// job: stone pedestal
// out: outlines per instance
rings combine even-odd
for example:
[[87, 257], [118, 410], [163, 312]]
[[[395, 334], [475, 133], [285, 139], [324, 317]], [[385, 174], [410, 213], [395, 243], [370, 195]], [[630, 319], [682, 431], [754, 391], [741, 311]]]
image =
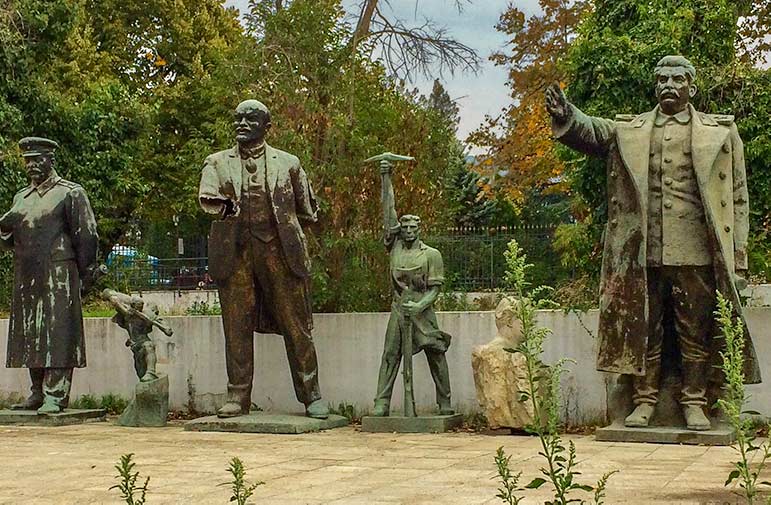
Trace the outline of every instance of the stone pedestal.
[[458, 414], [453, 415], [419, 416], [415, 417], [393, 416], [366, 416], [362, 418], [362, 431], [367, 432], [396, 433], [443, 433], [461, 427], [463, 420], [462, 415]]
[[169, 383], [168, 376], [164, 375], [150, 382], [139, 382], [135, 388], [135, 396], [115, 423], [121, 426], [136, 427], [162, 427], [166, 425], [169, 407]]
[[681, 388], [681, 379], [678, 370], [671, 370], [662, 380], [658, 403], [648, 427], [642, 428], [624, 426], [624, 418], [631, 413], [634, 407], [632, 400], [632, 376], [614, 375], [609, 378], [607, 395], [610, 425], [596, 430], [595, 437], [597, 441], [620, 442], [668, 443], [677, 444], [722, 446], [731, 445], [736, 439], [736, 433], [718, 418], [711, 417], [712, 429], [703, 431], [688, 430], [682, 412], [682, 408], [678, 402]]
[[478, 401], [491, 429], [505, 428], [521, 429], [533, 424], [534, 411], [531, 401], [520, 402], [518, 391], [528, 391], [529, 387], [527, 379], [525, 359], [523, 355], [505, 351], [504, 347], [511, 347], [508, 343], [500, 339], [496, 339], [485, 345], [477, 347], [472, 354], [472, 366]]
[[230, 418], [220, 418], [215, 415], [200, 418], [187, 422], [184, 427], [186, 431], [206, 431], [252, 433], [287, 434], [297, 434], [343, 427], [348, 424], [348, 420], [344, 417], [336, 415], [331, 415], [326, 419], [315, 419], [302, 415], [280, 414], [273, 414], [258, 412], [254, 412], [249, 414]]
[[36, 410], [0, 410], [0, 425], [19, 425], [42, 426], [62, 426], [95, 422], [104, 421], [106, 417], [106, 411], [103, 409], [67, 409], [57, 414], [38, 414]]

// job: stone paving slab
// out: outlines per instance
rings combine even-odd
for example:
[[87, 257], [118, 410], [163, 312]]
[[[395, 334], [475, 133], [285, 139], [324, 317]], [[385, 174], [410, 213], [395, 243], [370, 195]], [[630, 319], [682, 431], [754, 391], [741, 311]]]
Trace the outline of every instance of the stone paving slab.
[[[226, 469], [231, 458], [237, 455], [247, 467], [247, 481], [265, 480], [252, 497], [253, 505], [426, 505], [433, 504], [450, 505], [499, 504], [493, 454], [501, 445], [511, 457], [512, 471], [523, 471], [522, 483], [538, 476], [542, 461], [537, 454], [541, 447], [536, 437], [462, 433], [432, 434], [402, 434], [364, 433], [350, 427], [310, 434], [282, 435], [184, 431], [181, 422], [162, 428], [124, 428], [106, 423], [58, 427], [0, 426], [0, 504], [77, 505], [122, 503], [117, 492], [108, 488], [116, 483], [114, 466], [122, 454], [133, 452], [137, 472], [151, 477], [147, 504], [227, 504], [229, 496], [228, 487], [218, 485], [230, 479]], [[609, 470], [619, 470], [609, 481], [606, 504], [738, 504], [744, 502], [722, 486], [737, 455], [731, 447], [716, 447], [597, 442], [590, 436], [565, 436], [576, 444], [579, 460], [580, 482], [592, 483]], [[547, 484], [541, 489], [524, 493], [524, 504], [542, 503], [550, 496]]]

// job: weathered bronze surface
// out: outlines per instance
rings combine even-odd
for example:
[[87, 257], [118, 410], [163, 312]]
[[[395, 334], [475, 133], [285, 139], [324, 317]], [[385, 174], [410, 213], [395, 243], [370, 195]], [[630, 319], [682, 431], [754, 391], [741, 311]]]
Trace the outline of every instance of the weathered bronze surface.
[[306, 406], [306, 413], [312, 417], [327, 418], [328, 408], [321, 399], [316, 352], [311, 333], [310, 261], [302, 224], [316, 222], [317, 204], [306, 174], [297, 157], [268, 145], [264, 139], [271, 126], [270, 114], [266, 106], [255, 100], [247, 100], [238, 105], [235, 114], [236, 146], [209, 156], [205, 161], [199, 189], [199, 203], [204, 210], [220, 218], [212, 223], [209, 244], [209, 271], [219, 288], [226, 345], [226, 364], [228, 376], [228, 401], [217, 413], [223, 418], [249, 413], [254, 366], [253, 333], [277, 333], [283, 335], [297, 399]]
[[[696, 92], [694, 67], [682, 56], [668, 56], [659, 61], [654, 73], [658, 105], [651, 111], [635, 116], [617, 116], [616, 121], [588, 116], [568, 102], [557, 84], [547, 90], [546, 101], [555, 137], [564, 144], [587, 154], [607, 158], [608, 222], [605, 232], [601, 287], [598, 370], [633, 375], [635, 411], [625, 419], [628, 427], [646, 427], [655, 413], [662, 373], [662, 350], [667, 324], [671, 321], [673, 347], [679, 352], [682, 375], [680, 401], [688, 428], [698, 430], [710, 428], [703, 409], [718, 392], [722, 379], [718, 365], [720, 345], [713, 317], [717, 289], [732, 302], [741, 318], [740, 301], [736, 287], [747, 268], [748, 204], [743, 146], [732, 116], [698, 113], [688, 101]], [[748, 384], [761, 381], [753, 344], [749, 338], [746, 345], [745, 377]]]
[[442, 253], [420, 241], [420, 217], [406, 214], [397, 220], [393, 187], [390, 179], [391, 161], [399, 161], [410, 158], [387, 154], [370, 159], [380, 161], [385, 238], [385, 245], [390, 254], [390, 274], [393, 291], [393, 300], [379, 375], [374, 416], [387, 416], [390, 412], [390, 403], [394, 384], [402, 359], [405, 388], [405, 416], [412, 417], [416, 415], [412, 390], [411, 361], [413, 355], [421, 351], [425, 353], [436, 389], [436, 398], [440, 414], [445, 415], [454, 414], [451, 406], [449, 372], [445, 355], [451, 340], [451, 336], [439, 329], [433, 306], [444, 280]]
[[27, 401], [15, 407], [22, 409], [39, 409], [39, 413], [56, 413], [67, 407], [73, 368], [86, 366], [86, 361], [81, 304], [81, 292], [89, 289], [94, 279], [98, 238], [95, 218], [85, 191], [78, 184], [62, 179], [54, 169], [54, 152], [58, 145], [51, 140], [29, 136], [19, 142], [25, 161], [30, 184], [15, 195], [11, 209], [0, 218], [0, 246], [14, 251], [14, 283], [6, 365], [10, 368], [29, 368], [32, 381], [32, 394]]
[[117, 311], [111, 320], [127, 331], [129, 337], [124, 344], [131, 349], [134, 359], [134, 367], [140, 382], [149, 382], [159, 378], [156, 369], [157, 360], [154, 341], [149, 336], [155, 326], [167, 336], [172, 336], [173, 332], [160, 317], [158, 307], [153, 304], [146, 304], [142, 298], [125, 294], [106, 288], [102, 293], [102, 298], [108, 301]]

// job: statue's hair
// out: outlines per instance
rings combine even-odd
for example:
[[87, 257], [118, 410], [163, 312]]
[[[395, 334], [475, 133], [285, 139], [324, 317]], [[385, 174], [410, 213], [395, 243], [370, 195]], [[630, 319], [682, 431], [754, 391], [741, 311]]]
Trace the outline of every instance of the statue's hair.
[[399, 219], [400, 224], [405, 224], [409, 222], [412, 222], [418, 225], [422, 224], [421, 223], [421, 218], [416, 215], [406, 214], [402, 216]]
[[692, 84], [696, 79], [696, 70], [692, 63], [686, 58], [680, 55], [668, 55], [659, 60], [654, 70], [654, 75], [658, 76], [662, 68], [667, 67], [680, 67], [684, 68]]
[[261, 102], [255, 99], [249, 99], [243, 101], [236, 106], [236, 111], [244, 109], [253, 109], [258, 111], [262, 113], [265, 123], [271, 123], [271, 114], [267, 106]]

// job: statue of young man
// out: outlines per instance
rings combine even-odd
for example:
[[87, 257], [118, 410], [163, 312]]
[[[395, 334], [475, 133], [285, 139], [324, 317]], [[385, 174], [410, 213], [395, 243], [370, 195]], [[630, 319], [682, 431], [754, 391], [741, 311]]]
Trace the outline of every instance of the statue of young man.
[[[626, 427], [647, 427], [659, 398], [665, 309], [672, 308], [682, 367], [682, 388], [680, 401], [688, 430], [710, 430], [710, 422], [706, 415], [708, 379], [717, 360], [720, 347], [714, 322], [717, 290], [730, 300], [740, 316], [740, 301], [735, 283], [747, 269], [748, 203], [743, 147], [732, 116], [706, 114], [696, 111], [689, 101], [697, 92], [695, 67], [683, 56], [666, 56], [659, 61], [654, 72], [657, 107], [635, 117], [618, 117], [616, 121], [588, 116], [567, 101], [559, 85], [550, 86], [545, 95], [555, 137], [563, 144], [588, 154], [607, 158], [608, 220], [605, 234], [601, 286], [598, 370], [633, 375], [633, 411], [625, 419]], [[748, 337], [746, 346], [745, 379], [749, 384], [761, 381], [752, 341]]]
[[[382, 201], [386, 247], [390, 254], [390, 276], [393, 289], [393, 299], [379, 375], [373, 415], [378, 416], [388, 416], [390, 412], [390, 401], [403, 352], [417, 353], [424, 350], [436, 390], [436, 399], [440, 415], [452, 415], [449, 372], [445, 354], [451, 342], [450, 335], [439, 330], [433, 305], [438, 296], [444, 280], [442, 253], [420, 241], [420, 217], [413, 215], [404, 215], [397, 220], [393, 187], [390, 176], [392, 164], [384, 159], [381, 163]], [[402, 349], [402, 334], [406, 331], [412, 331], [412, 349]]]
[[94, 278], [98, 246], [96, 221], [85, 191], [78, 184], [62, 179], [54, 169], [54, 151], [59, 147], [56, 142], [44, 138], [28, 137], [19, 142], [30, 184], [15, 195], [11, 209], [0, 218], [0, 245], [14, 251], [14, 281], [7, 354], [7, 368], [28, 368], [32, 383], [30, 396], [22, 403], [11, 408], [23, 410], [36, 410], [42, 414], [57, 414], [68, 406], [73, 368], [86, 367], [86, 358], [80, 293], [89, 289]]
[[302, 224], [316, 222], [317, 204], [307, 177], [297, 157], [269, 146], [264, 140], [271, 126], [271, 116], [266, 106], [257, 100], [247, 100], [237, 105], [234, 124], [238, 146], [210, 155], [205, 161], [200, 183], [199, 202], [204, 211], [220, 216], [213, 221], [209, 241], [209, 274], [217, 282], [222, 309], [228, 381], [227, 402], [218, 412], [219, 417], [231, 417], [249, 413], [254, 368], [253, 333], [277, 333], [283, 336], [297, 400], [305, 405], [307, 416], [327, 419], [329, 411], [320, 394], [316, 351], [312, 337], [312, 315], [310, 291], [310, 262]]

